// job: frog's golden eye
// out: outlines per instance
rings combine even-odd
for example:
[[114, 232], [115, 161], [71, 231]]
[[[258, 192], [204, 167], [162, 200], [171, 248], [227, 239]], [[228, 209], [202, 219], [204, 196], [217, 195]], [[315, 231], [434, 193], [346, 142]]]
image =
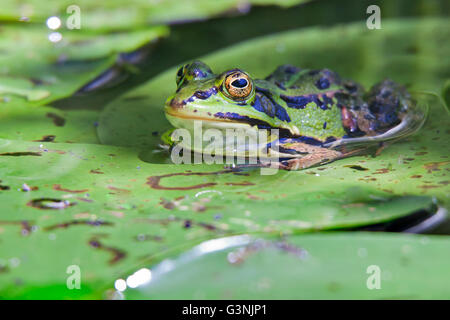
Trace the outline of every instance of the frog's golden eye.
[[236, 71], [226, 76], [224, 83], [225, 90], [232, 99], [239, 100], [247, 98], [252, 92], [252, 81], [248, 75], [240, 71]]

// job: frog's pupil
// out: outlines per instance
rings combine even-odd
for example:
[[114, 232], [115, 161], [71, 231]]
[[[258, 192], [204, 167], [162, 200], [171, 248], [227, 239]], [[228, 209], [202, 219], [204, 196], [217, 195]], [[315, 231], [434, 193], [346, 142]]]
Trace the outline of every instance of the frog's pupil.
[[234, 80], [231, 84], [233, 87], [242, 88], [246, 87], [248, 83], [246, 79], [241, 78], [241, 79]]
[[177, 76], [180, 77], [182, 76], [182, 69], [184, 68], [180, 68], [177, 73]]

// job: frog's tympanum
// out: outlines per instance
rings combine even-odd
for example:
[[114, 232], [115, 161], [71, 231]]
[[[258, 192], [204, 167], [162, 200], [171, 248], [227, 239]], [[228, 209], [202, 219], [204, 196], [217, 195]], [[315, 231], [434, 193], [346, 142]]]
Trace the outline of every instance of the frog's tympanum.
[[[316, 70], [304, 69], [289, 65], [282, 65], [264, 79], [254, 79], [248, 72], [238, 69], [232, 69], [216, 74], [205, 64], [197, 60], [181, 67], [176, 74], [177, 89], [175, 93], [167, 99], [165, 107], [166, 117], [174, 127], [192, 130], [194, 121], [201, 120], [203, 128], [214, 128], [223, 131], [232, 128], [243, 128], [247, 130], [265, 130], [278, 129], [280, 133], [264, 146], [271, 156], [277, 155], [276, 167], [294, 170], [322, 164], [369, 150], [380, 150], [386, 143], [405, 136], [419, 129], [424, 122], [425, 114], [418, 106], [404, 87], [390, 80], [385, 80], [375, 85], [368, 91], [354, 81], [343, 79], [336, 73], [328, 69]], [[271, 151], [276, 146], [277, 152]]]

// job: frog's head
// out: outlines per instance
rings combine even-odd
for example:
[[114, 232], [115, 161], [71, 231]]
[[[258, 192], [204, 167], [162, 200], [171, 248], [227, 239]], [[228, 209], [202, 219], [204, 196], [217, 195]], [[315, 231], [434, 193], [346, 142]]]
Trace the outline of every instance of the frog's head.
[[253, 108], [252, 104], [255, 99], [255, 85], [250, 75], [239, 69], [232, 69], [216, 75], [207, 65], [199, 61], [195, 61], [181, 67], [177, 72], [176, 77], [177, 88], [175, 93], [167, 99], [165, 106], [166, 117], [174, 127], [192, 130], [194, 121], [201, 120], [204, 127], [223, 129], [228, 128], [234, 128], [243, 126], [248, 127], [260, 123], [269, 123], [270, 118]]

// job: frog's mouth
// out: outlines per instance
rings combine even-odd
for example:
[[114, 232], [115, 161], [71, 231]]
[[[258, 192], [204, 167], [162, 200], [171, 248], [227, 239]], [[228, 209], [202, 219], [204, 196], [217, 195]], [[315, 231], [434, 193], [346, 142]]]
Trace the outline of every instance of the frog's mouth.
[[199, 115], [191, 113], [185, 113], [181, 112], [176, 109], [166, 107], [165, 111], [166, 117], [173, 126], [177, 128], [181, 128], [192, 129], [195, 121], [200, 121], [205, 128], [228, 129], [234, 129], [245, 128], [243, 129], [253, 128], [266, 130], [273, 129], [279, 129], [272, 126], [268, 123], [262, 120], [251, 118], [247, 116], [243, 116], [236, 113], [224, 112], [226, 113], [220, 112], [206, 116], [207, 115]]

